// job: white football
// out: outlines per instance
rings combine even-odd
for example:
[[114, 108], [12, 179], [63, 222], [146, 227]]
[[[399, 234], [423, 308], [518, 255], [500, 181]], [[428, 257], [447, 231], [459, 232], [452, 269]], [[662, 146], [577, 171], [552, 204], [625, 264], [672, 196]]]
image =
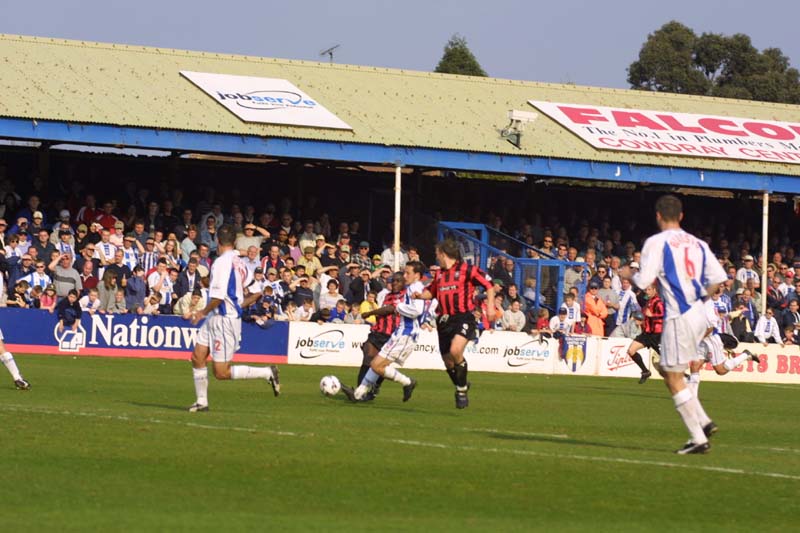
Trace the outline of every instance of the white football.
[[320, 390], [323, 395], [328, 396], [333, 396], [339, 393], [341, 389], [341, 383], [337, 377], [332, 375], [328, 375], [323, 377], [320, 382]]

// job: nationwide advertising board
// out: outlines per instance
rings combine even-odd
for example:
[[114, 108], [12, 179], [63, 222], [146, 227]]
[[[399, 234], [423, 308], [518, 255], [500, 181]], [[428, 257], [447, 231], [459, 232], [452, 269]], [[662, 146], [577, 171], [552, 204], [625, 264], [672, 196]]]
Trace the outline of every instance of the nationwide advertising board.
[[644, 152], [667, 155], [748, 160], [800, 164], [800, 124], [767, 120], [651, 110], [616, 108], [584, 104], [570, 104], [529, 100], [529, 103], [597, 149], [633, 152]]
[[[180, 317], [167, 315], [101, 314], [90, 315], [85, 312], [78, 328], [59, 330], [57, 316], [42, 309], [0, 309], [0, 324], [8, 349], [20, 353], [34, 353], [60, 355], [189, 359], [199, 329]], [[286, 363], [286, 338], [288, 327], [287, 323], [273, 322], [266, 329], [250, 323], [243, 324], [243, 336], [241, 349], [235, 358], [239, 361]]]
[[246, 122], [251, 122], [322, 128], [352, 130], [350, 126], [327, 109], [319, 102], [287, 80], [283, 79], [182, 71], [182, 75], [202, 90], [215, 101]]

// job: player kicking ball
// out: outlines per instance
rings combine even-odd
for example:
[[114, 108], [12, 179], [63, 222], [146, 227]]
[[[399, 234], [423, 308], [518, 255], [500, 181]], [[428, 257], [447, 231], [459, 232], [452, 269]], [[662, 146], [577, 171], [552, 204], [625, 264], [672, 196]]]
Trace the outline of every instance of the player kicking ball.
[[413, 294], [421, 292], [424, 288], [420, 280], [424, 267], [419, 261], [412, 261], [406, 264], [403, 274], [395, 273], [391, 281], [392, 292], [403, 293], [403, 297], [394, 304], [385, 305], [378, 309], [364, 313], [363, 317], [399, 314], [400, 323], [378, 353], [371, 361], [369, 370], [355, 390], [345, 385], [342, 386], [342, 391], [349, 400], [354, 402], [363, 401], [371, 391], [380, 377], [399, 383], [403, 386], [403, 402], [410, 399], [417, 384], [416, 380], [405, 375], [392, 366], [392, 363], [401, 367], [415, 348], [420, 329], [420, 323], [426, 319], [431, 307], [426, 309], [425, 302], [413, 299]]
[[683, 218], [682, 205], [679, 199], [671, 194], [658, 198], [655, 207], [657, 224], [661, 232], [647, 239], [643, 247], [639, 272], [634, 275], [629, 267], [622, 268], [619, 277], [632, 280], [643, 290], [658, 280], [662, 299], [665, 305], [665, 314], [662, 334], [660, 367], [676, 408], [690, 435], [690, 442], [675, 452], [679, 454], [703, 454], [711, 448], [700, 421], [702, 407], [698, 399], [685, 382], [684, 373], [692, 361], [699, 359], [698, 347], [706, 335], [708, 326], [703, 300], [706, 295], [717, 291], [720, 283], [727, 281], [727, 275], [705, 242], [684, 231], [680, 225]]
[[11, 352], [7, 351], [4, 342], [4, 338], [2, 330], [0, 330], [0, 359], [11, 375], [15, 386], [19, 390], [28, 390], [31, 388], [29, 383], [22, 377], [16, 364], [13, 356]]
[[278, 370], [277, 366], [261, 367], [241, 365], [231, 365], [233, 357], [240, 347], [242, 323], [242, 309], [252, 305], [262, 294], [256, 293], [244, 298], [243, 293], [243, 282], [247, 275], [247, 270], [234, 247], [236, 233], [232, 225], [223, 225], [218, 232], [218, 248], [220, 255], [212, 264], [210, 281], [209, 304], [202, 310], [192, 315], [192, 323], [196, 324], [206, 318], [199, 330], [192, 357], [193, 372], [196, 395], [196, 402], [188, 408], [190, 412], [204, 412], [209, 410], [208, 394], [208, 376], [207, 359], [210, 353], [213, 360], [213, 368], [215, 377], [220, 380], [265, 379], [271, 384], [275, 397], [279, 395], [280, 389]]

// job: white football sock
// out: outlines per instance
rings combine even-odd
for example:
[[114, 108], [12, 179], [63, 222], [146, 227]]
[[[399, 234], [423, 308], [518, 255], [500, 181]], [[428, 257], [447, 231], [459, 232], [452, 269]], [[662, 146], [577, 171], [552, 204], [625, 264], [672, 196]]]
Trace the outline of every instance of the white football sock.
[[698, 397], [698, 393], [700, 378], [699, 372], [697, 373], [691, 373], [688, 379], [686, 380], [687, 386], [692, 392], [693, 396]]
[[11, 353], [7, 351], [0, 355], [0, 359], [6, 367], [11, 375], [14, 381], [21, 380], [23, 379], [19, 372], [18, 368]]
[[384, 371], [384, 377], [391, 380], [399, 383], [404, 386], [410, 385], [411, 379], [394, 368], [395, 367], [387, 366]]
[[208, 390], [208, 371], [207, 366], [203, 368], [193, 368], [193, 374], [196, 393], [197, 398], [196, 403], [202, 405], [208, 405], [207, 388]]
[[377, 381], [380, 376], [371, 368], [370, 368], [355, 391], [354, 394], [356, 399], [360, 400], [373, 388]]
[[243, 365], [235, 365], [231, 367], [231, 379], [235, 380], [244, 379], [271, 379], [273, 375], [270, 367], [259, 367]]
[[723, 366], [730, 371], [732, 371], [749, 358], [749, 354], [743, 353], [735, 357], [724, 360]]
[[708, 441], [699, 422], [697, 413], [695, 411], [695, 405], [699, 405], [689, 389], [685, 388], [672, 396], [677, 410], [689, 432], [691, 440], [694, 444], [701, 444]]

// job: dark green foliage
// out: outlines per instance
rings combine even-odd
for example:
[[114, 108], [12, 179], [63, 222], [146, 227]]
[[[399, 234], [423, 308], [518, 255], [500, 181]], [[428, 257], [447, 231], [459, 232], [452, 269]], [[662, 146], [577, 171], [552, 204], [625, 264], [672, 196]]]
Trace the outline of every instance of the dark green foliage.
[[749, 36], [742, 34], [726, 35], [710, 33], [704, 33], [698, 37], [693, 30], [677, 21], [671, 21], [650, 35], [640, 50], [639, 58], [628, 67], [628, 82], [636, 89], [796, 104], [800, 103], [800, 78], [797, 69], [790, 67], [790, 60], [778, 48], [767, 48], [761, 53], [753, 46]]
[[459, 74], [464, 75], [486, 77], [487, 73], [483, 70], [478, 61], [467, 45], [466, 39], [456, 33], [448, 42], [445, 47], [443, 56], [436, 67], [435, 72], [440, 73]]

